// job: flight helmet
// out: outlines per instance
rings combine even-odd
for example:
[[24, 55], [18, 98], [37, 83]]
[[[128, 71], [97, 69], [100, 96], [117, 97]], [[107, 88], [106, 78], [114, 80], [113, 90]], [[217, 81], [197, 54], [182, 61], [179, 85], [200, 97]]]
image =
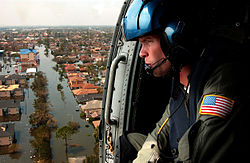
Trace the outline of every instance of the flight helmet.
[[[194, 32], [191, 32], [192, 29], [190, 23], [187, 18], [186, 10], [180, 7], [177, 9], [171, 7], [176, 6], [176, 2], [174, 2], [163, 0], [134, 0], [131, 4], [123, 20], [124, 37], [127, 41], [136, 40], [140, 37], [151, 34], [159, 34], [161, 39], [161, 47], [166, 57], [172, 64], [175, 68], [179, 69], [188, 62], [192, 60], [192, 51], [191, 47], [193, 47], [192, 39]], [[189, 41], [186, 41], [188, 37]]]

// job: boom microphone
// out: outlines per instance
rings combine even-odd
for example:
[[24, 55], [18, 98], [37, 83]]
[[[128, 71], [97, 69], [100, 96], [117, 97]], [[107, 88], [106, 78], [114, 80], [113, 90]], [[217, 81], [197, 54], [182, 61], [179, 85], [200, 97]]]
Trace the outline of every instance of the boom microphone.
[[[162, 58], [157, 61], [154, 63], [153, 63], [151, 67], [147, 64], [145, 64], [145, 70], [149, 75], [153, 75], [153, 71], [164, 63], [165, 63], [165, 61], [169, 58], [165, 57], [167, 58]], [[154, 65], [156, 66], [153, 66]]]

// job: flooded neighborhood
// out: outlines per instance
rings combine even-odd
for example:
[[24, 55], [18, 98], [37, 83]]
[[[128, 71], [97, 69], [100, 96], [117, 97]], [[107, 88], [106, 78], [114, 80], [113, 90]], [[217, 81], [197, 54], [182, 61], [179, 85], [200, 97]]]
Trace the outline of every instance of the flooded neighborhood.
[[98, 155], [97, 128], [99, 124], [102, 104], [102, 96], [108, 52], [110, 47], [112, 35], [114, 28], [106, 26], [85, 26], [81, 27], [22, 27], [0, 28], [0, 156], [1, 162], [64, 162], [77, 160], [90, 160], [94, 161], [98, 160]]

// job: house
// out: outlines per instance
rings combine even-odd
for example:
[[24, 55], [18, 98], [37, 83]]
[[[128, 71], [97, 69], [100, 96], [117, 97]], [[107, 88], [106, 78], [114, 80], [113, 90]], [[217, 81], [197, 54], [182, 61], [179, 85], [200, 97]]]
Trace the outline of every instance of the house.
[[100, 87], [90, 83], [85, 83], [81, 85], [80, 88], [87, 89], [96, 89], [100, 88]]
[[84, 63], [91, 62], [95, 60], [89, 56], [82, 55], [84, 56], [80, 56], [80, 60]]
[[93, 49], [90, 49], [92, 53], [93, 51], [95, 53], [100, 51], [102, 49], [99, 47], [97, 47]]
[[71, 54], [73, 55], [68, 55], [68, 58], [71, 59], [76, 59], [77, 58], [76, 55], [75, 55]]
[[36, 59], [36, 50], [34, 49], [20, 49], [20, 58], [22, 67], [24, 65], [28, 66], [26, 65], [30, 65], [27, 67], [32, 67], [37, 66]]
[[0, 89], [0, 98], [10, 98], [11, 96], [10, 91], [6, 90], [4, 90]]
[[88, 101], [86, 104], [81, 106], [82, 113], [83, 112], [87, 113], [86, 114], [87, 119], [88, 118], [92, 117], [90, 118], [99, 118], [101, 114], [102, 102], [101, 100], [91, 100], [93, 101]]
[[86, 95], [81, 95], [75, 96], [78, 103], [84, 104], [85, 103], [88, 101], [95, 100], [102, 100], [102, 96], [104, 95], [101, 94], [90, 94]]
[[78, 86], [87, 82], [85, 79], [85, 77], [73, 76], [74, 77], [69, 77], [68, 80], [69, 85], [71, 89], [77, 89], [81, 86]]
[[34, 49], [20, 49], [20, 56], [21, 60], [24, 59], [28, 59], [28, 61], [35, 61], [36, 59], [36, 50]]
[[20, 53], [21, 55], [26, 54], [30, 54], [31, 53], [36, 54], [37, 51], [34, 49], [20, 49]]
[[92, 121], [93, 124], [96, 129], [99, 125], [100, 123], [100, 120], [99, 120]]
[[76, 72], [76, 65], [72, 64], [64, 64], [64, 70], [66, 73], [69, 72]]
[[80, 67], [79, 71], [82, 72], [87, 72], [87, 68], [85, 67]]
[[67, 78], [72, 77], [84, 77], [86, 76], [82, 73], [76, 72], [71, 72], [73, 73], [69, 72], [67, 73], [66, 74]]
[[0, 98], [4, 98], [17, 97], [23, 96], [24, 92], [23, 93], [23, 89], [19, 88], [19, 84], [14, 84], [16, 85], [0, 85]]
[[20, 100], [16, 100], [10, 99], [12, 100], [0, 100], [0, 116], [9, 115], [13, 115], [20, 114]]
[[36, 71], [36, 68], [27, 68], [26, 73], [26, 74], [31, 75], [35, 75]]
[[15, 136], [14, 123], [9, 123], [5, 124], [1, 124], [0, 127], [0, 146], [7, 146], [13, 144], [13, 143], [15, 140]]
[[97, 89], [75, 89], [77, 90], [72, 90], [72, 91], [75, 96], [83, 95], [96, 94], [98, 93]]
[[68, 72], [67, 74], [66, 72], [66, 76], [67, 78], [72, 77], [79, 77], [79, 74], [75, 72], [70, 73], [72, 72]]
[[74, 95], [77, 96], [82, 95], [97, 94], [98, 92], [98, 88], [101, 88], [98, 86], [93, 85], [95, 84], [87, 83], [84, 83], [80, 84], [75, 84], [70, 86], [70, 88], [71, 88]]
[[100, 61], [105, 61], [106, 59], [106, 57], [104, 56], [99, 55], [101, 54], [91, 54], [91, 57], [95, 59], [93, 60], [97, 62]]
[[24, 92], [22, 88], [16, 88], [13, 92], [13, 96], [15, 97], [19, 97], [24, 96]]
[[14, 74], [10, 75], [0, 75], [0, 85], [11, 85], [20, 84], [21, 86], [25, 85], [26, 81], [26, 80], [25, 76]]

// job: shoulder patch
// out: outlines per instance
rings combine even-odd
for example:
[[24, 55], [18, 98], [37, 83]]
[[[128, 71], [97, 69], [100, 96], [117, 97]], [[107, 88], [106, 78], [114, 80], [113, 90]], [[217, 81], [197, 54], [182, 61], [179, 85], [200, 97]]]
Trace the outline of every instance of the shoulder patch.
[[210, 94], [211, 95], [205, 95], [203, 98], [200, 108], [200, 114], [203, 115], [213, 115], [218, 116], [222, 118], [226, 118], [231, 112], [234, 104], [234, 100], [232, 100], [228, 98], [223, 96]]

